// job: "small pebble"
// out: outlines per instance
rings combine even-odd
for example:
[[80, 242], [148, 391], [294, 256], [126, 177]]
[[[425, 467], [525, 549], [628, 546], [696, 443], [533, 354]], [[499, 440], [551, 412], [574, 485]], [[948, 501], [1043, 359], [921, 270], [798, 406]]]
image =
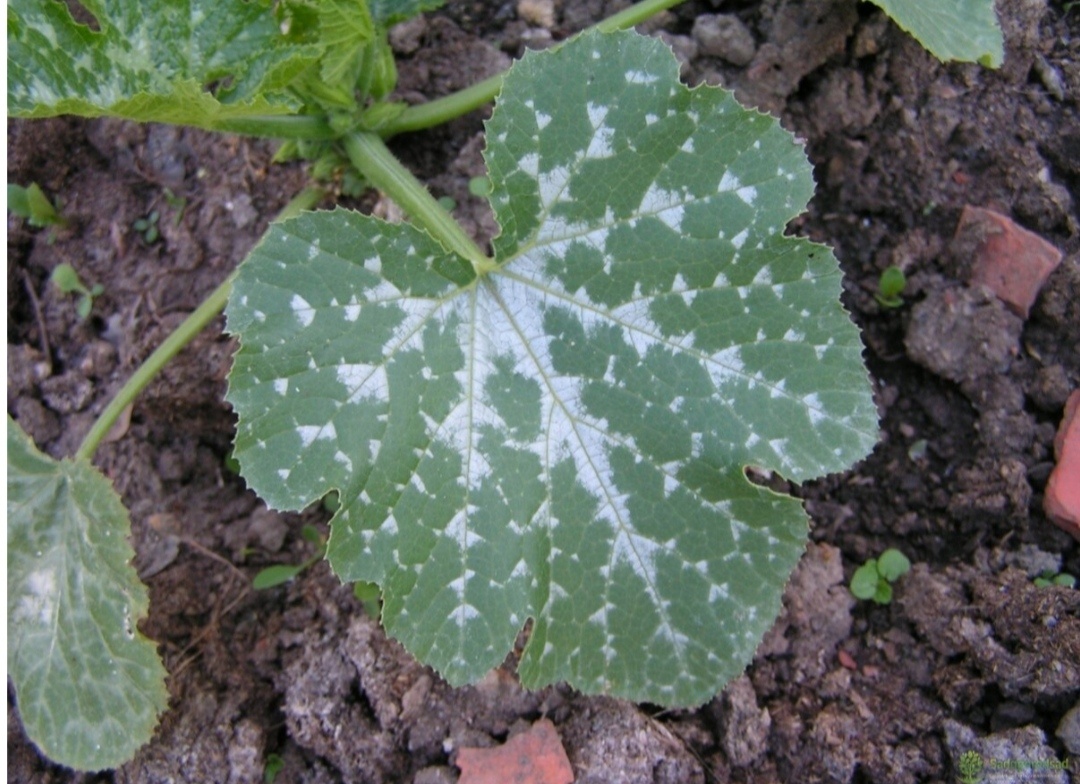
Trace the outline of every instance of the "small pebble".
[[735, 65], [742, 66], [749, 64], [753, 59], [756, 52], [756, 44], [752, 33], [738, 17], [728, 14], [704, 14], [696, 17], [692, 31], [693, 37], [703, 55], [714, 57], [718, 57]]

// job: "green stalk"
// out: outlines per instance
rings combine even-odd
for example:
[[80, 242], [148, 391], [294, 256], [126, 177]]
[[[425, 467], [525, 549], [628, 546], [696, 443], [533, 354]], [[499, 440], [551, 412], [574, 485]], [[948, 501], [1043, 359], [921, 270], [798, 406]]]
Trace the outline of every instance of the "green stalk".
[[473, 241], [454, 218], [437, 201], [417, 178], [404, 167], [379, 136], [373, 133], [354, 132], [345, 137], [344, 146], [351, 163], [372, 185], [388, 195], [418, 224], [424, 228], [448, 249], [469, 260], [478, 274], [495, 269], [495, 264]]
[[336, 138], [337, 134], [331, 127], [325, 117], [316, 115], [265, 115], [221, 120], [216, 125], [217, 131], [267, 138], [309, 140], [328, 140]]
[[[378, 130], [380, 134], [385, 139], [401, 133], [420, 130], [440, 125], [481, 107], [492, 101], [501, 90], [504, 74], [498, 74], [459, 91], [427, 103], [407, 108], [397, 117]], [[642, 0], [637, 3], [588, 28], [608, 32], [630, 28], [669, 8], [679, 4], [684, 0]]]
[[[229, 277], [212, 292], [165, 340], [137, 369], [98, 417], [75, 454], [75, 459], [91, 460], [97, 448], [125, 409], [173, 357], [189, 343], [224, 309], [236, 274], [235, 270]], [[279, 213], [276, 220], [283, 220], [315, 206], [325, 193], [319, 187], [308, 187], [295, 196]]]

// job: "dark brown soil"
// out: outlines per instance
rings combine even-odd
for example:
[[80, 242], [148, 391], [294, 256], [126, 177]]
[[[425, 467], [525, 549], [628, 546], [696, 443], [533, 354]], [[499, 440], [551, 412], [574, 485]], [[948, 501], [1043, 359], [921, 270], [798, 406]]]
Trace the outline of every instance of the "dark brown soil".
[[[999, 0], [1008, 53], [1002, 70], [938, 63], [871, 5], [848, 0], [687, 2], [650, 25], [686, 58], [686, 79], [727, 85], [807, 140], [820, 190], [793, 231], [833, 245], [845, 272], [845, 301], [863, 331], [882, 418], [882, 441], [872, 456], [850, 472], [797, 489], [813, 519], [811, 545], [789, 588], [783, 613], [746, 674], [700, 710], [666, 712], [556, 687], [527, 694], [502, 670], [473, 687], [452, 689], [402, 651], [321, 563], [284, 588], [254, 593], [247, 582], [262, 565], [300, 561], [312, 553], [299, 533], [304, 523], [326, 526], [322, 509], [295, 516], [269, 512], [225, 466], [234, 420], [223, 398], [232, 345], [217, 322], [182, 353], [139, 399], [122, 434], [99, 449], [96, 459], [131, 511], [138, 567], [152, 598], [143, 631], [161, 646], [172, 701], [153, 742], [117, 772], [80, 776], [46, 763], [23, 737], [9, 688], [9, 782], [259, 782], [272, 753], [285, 761], [276, 782], [453, 782], [455, 748], [494, 745], [544, 714], [555, 722], [580, 782], [902, 782], [955, 780], [957, 754], [974, 746], [989, 756], [1068, 759], [1080, 735], [1064, 717], [1080, 701], [1080, 592], [1034, 586], [1030, 578], [1047, 566], [1080, 575], [1079, 549], [1041, 511], [1054, 434], [1067, 394], [1080, 385], [1080, 10], [1061, 0]], [[36, 182], [58, 198], [74, 226], [51, 235], [8, 217], [8, 409], [46, 453], [70, 457], [95, 417], [141, 360], [236, 266], [278, 210], [306, 181], [302, 167], [271, 165], [272, 144], [162, 127], [59, 119], [9, 124], [9, 182]], [[399, 36], [403, 96], [410, 101], [436, 97], [502, 68], [526, 46], [557, 40], [623, 5], [619, 0], [563, 0], [550, 30], [526, 24], [513, 3], [456, 2]], [[967, 251], [951, 240], [964, 204], [995, 208], [1057, 245], [1066, 255], [1025, 322], [966, 283]], [[439, 196], [453, 196], [462, 220], [480, 237], [491, 236], [491, 218], [465, 185], [481, 171], [481, 113], [399, 140], [393, 146]], [[854, 601], [845, 585], [856, 566], [893, 545], [916, 563], [888, 607]], [[752, 58], [741, 67], [702, 53], [693, 35], [694, 20], [717, 10], [737, 15], [754, 36]], [[46, 278], [63, 261], [105, 289], [85, 322]], [[879, 274], [891, 264], [908, 274], [904, 307], [885, 309], [874, 300]], [[147, 243], [132, 223], [158, 210], [161, 239]]]

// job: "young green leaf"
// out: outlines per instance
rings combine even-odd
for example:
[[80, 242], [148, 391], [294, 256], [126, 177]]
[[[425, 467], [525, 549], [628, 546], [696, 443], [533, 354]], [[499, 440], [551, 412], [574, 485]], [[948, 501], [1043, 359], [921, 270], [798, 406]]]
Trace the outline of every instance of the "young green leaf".
[[[64, 3], [35, 0], [13, 0], [8, 5], [8, 97], [10, 114], [22, 117], [44, 117], [66, 114], [94, 117], [106, 115], [141, 121], [172, 122], [213, 129], [224, 120], [292, 111], [297, 104], [283, 90], [294, 77], [318, 59], [320, 48], [289, 43], [264, 3], [239, 0], [84, 0], [83, 5], [95, 18], [99, 31], [75, 21]], [[215, 82], [220, 86], [213, 94], [206, 88]]]
[[11, 212], [28, 220], [30, 225], [38, 228], [53, 225], [63, 225], [65, 221], [37, 183], [32, 183], [26, 187], [8, 183], [8, 207]]
[[528, 55], [511, 69], [488, 128], [487, 161], [493, 185], [491, 199], [502, 232], [494, 242], [496, 270], [483, 274], [410, 224], [391, 225], [347, 211], [312, 213], [274, 226], [241, 267], [227, 311], [229, 330], [241, 337], [227, 396], [239, 414], [236, 453], [251, 485], [275, 508], [300, 509], [335, 488], [342, 504], [332, 520], [328, 557], [340, 578], [380, 583], [386, 628], [454, 684], [477, 679], [502, 660], [527, 618], [534, 622], [518, 671], [529, 688], [565, 679], [578, 688], [667, 704], [699, 704], [743, 669], [778, 611], [784, 585], [804, 547], [808, 523], [799, 502], [748, 482], [743, 468], [755, 464], [799, 481], [844, 469], [871, 449], [878, 429], [857, 331], [839, 303], [840, 271], [828, 248], [782, 233], [813, 192], [809, 166], [799, 146], [772, 118], [742, 108], [723, 89], [682, 87], [672, 52], [657, 41], [629, 34], [587, 34], [553, 51]]
[[881, 582], [876, 559], [869, 559], [853, 573], [849, 587], [852, 595], [861, 600], [873, 599], [878, 591], [878, 587]]
[[910, 571], [911, 565], [910, 560], [901, 552], [893, 547], [882, 552], [877, 561], [877, 570], [881, 577], [890, 583], [894, 582], [902, 576]]
[[167, 707], [166, 674], [153, 642], [140, 635], [135, 625], [147, 613], [147, 591], [131, 566], [130, 525], [127, 513], [110, 484], [92, 465], [83, 461], [56, 461], [38, 451], [19, 425], [8, 418], [8, 669], [15, 687], [20, 716], [30, 739], [53, 761], [81, 770], [113, 768], [133, 757], [137, 749], [151, 738], [159, 714]]
[[256, 590], [264, 590], [284, 584], [290, 581], [306, 569], [310, 565], [306, 562], [298, 565], [288, 564], [278, 564], [269, 566], [259, 571], [252, 580], [252, 588]]
[[912, 35], [928, 50], [942, 61], [977, 62], [985, 66], [995, 68], [1002, 64], [1004, 57], [1003, 33], [995, 15], [994, 0], [871, 0], [879, 6], [903, 29]]

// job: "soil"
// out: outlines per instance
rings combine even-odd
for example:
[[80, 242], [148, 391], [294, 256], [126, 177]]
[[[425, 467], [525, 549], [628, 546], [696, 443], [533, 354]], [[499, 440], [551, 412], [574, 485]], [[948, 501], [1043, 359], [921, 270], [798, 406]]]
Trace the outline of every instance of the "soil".
[[[233, 346], [217, 319], [149, 388], [96, 459], [131, 511], [136, 564], [152, 598], [142, 631], [158, 643], [169, 673], [170, 706], [152, 742], [118, 771], [79, 775], [46, 762], [22, 734], [9, 686], [9, 782], [260, 782], [271, 754], [284, 761], [276, 782], [454, 782], [456, 748], [495, 745], [544, 715], [555, 722], [579, 782], [906, 782], [955, 780], [959, 753], [974, 746], [990, 758], [1067, 760], [1080, 741], [1080, 592], [1035, 586], [1030, 579], [1045, 568], [1080, 574], [1080, 550], [1042, 512], [1042, 499], [1065, 397], [1080, 385], [1080, 11], [1059, 0], [998, 0], [1008, 50], [1001, 70], [937, 62], [871, 5], [849, 0], [702, 0], [683, 4], [647, 25], [681, 54], [686, 81], [726, 85], [806, 140], [820, 188], [792, 231], [832, 245], [845, 273], [844, 300], [863, 333], [882, 420], [882, 440], [872, 455], [849, 472], [795, 489], [812, 517], [811, 544], [786, 593], [784, 610], [746, 674], [697, 710], [668, 711], [554, 687], [529, 694], [502, 668], [475, 686], [452, 690], [389, 638], [322, 563], [284, 587], [255, 593], [247, 581], [260, 567], [312, 555], [300, 528], [327, 524], [321, 507], [299, 515], [269, 512], [225, 465], [235, 419], [222, 400]], [[61, 201], [70, 229], [33, 231], [8, 216], [8, 410], [49, 455], [71, 456], [92, 422], [133, 369], [241, 261], [279, 208], [307, 181], [302, 164], [273, 165], [271, 142], [119, 122], [58, 119], [9, 123], [8, 182], [36, 182]], [[404, 99], [426, 101], [501, 69], [527, 46], [545, 46], [627, 4], [617, 0], [558, 0], [531, 4], [456, 2], [395, 34]], [[966, 280], [970, 251], [952, 237], [965, 204], [996, 209], [1055, 244], [1065, 255], [1025, 321]], [[494, 229], [483, 203], [467, 191], [468, 178], [482, 173], [482, 111], [438, 129], [397, 139], [392, 146], [482, 240]], [[856, 566], [893, 545], [916, 563], [889, 605], [854, 601], [845, 586]], [[64, 261], [104, 288], [87, 320], [46, 279]], [[903, 307], [885, 308], [873, 298], [881, 271], [892, 264], [906, 271]], [[723, 46], [707, 35], [700, 17], [720, 11], [736, 16], [745, 29]], [[160, 238], [149, 242], [132, 224], [157, 210]], [[1044, 771], [1008, 780], [1064, 781], [1069, 773]], [[342, 202], [365, 210], [387, 208], [370, 197]]]

